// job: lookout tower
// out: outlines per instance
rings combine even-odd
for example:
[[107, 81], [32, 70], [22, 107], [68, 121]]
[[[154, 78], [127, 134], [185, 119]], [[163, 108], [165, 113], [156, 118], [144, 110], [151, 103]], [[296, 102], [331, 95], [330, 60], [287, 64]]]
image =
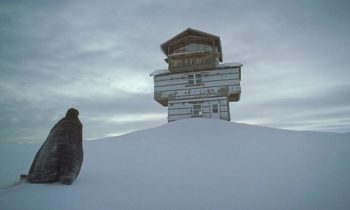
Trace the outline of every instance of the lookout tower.
[[241, 90], [240, 85], [242, 64], [238, 63], [221, 63], [223, 60], [223, 56], [220, 37], [190, 28], [188, 28], [161, 45], [161, 49], [167, 57], [165, 60], [168, 64], [168, 68], [155, 71], [150, 75], [154, 77], [154, 99], [163, 106], [168, 106], [168, 120], [169, 122], [181, 119], [195, 117], [214, 118], [226, 120], [230, 121], [230, 115], [229, 102], [236, 102], [240, 100], [240, 96]]

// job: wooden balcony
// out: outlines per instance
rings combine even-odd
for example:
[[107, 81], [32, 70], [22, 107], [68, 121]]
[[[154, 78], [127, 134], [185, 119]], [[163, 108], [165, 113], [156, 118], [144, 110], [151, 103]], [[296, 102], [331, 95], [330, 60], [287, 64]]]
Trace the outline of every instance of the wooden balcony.
[[196, 51], [198, 52], [180, 53], [169, 55], [168, 59], [169, 67], [169, 71], [173, 73], [179, 73], [196, 71], [200, 70], [213, 69], [217, 67], [218, 65], [218, 53], [211, 51]]

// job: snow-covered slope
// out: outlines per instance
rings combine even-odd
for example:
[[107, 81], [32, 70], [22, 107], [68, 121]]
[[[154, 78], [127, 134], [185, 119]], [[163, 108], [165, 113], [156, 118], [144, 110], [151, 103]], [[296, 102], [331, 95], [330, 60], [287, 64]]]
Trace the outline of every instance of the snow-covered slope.
[[[207, 119], [191, 119], [173, 122], [160, 127], [136, 132], [122, 136], [95, 141], [84, 141], [85, 158], [80, 176], [71, 186], [55, 184], [22, 184], [16, 187], [0, 191], [0, 209], [33, 209], [37, 210], [72, 209], [181, 209], [294, 209], [350, 209], [350, 134], [342, 134], [288, 131]], [[39, 145], [0, 145], [1, 181], [4, 186], [16, 180], [20, 173], [26, 173]]]

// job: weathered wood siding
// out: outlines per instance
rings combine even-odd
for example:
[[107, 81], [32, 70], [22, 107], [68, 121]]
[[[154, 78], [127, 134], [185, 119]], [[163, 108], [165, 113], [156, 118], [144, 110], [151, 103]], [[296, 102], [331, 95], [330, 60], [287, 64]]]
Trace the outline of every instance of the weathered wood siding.
[[169, 70], [173, 73], [191, 72], [192, 71], [211, 69], [215, 68], [218, 64], [218, 54], [217, 52], [205, 51], [197, 51], [199, 52], [183, 53], [173, 54], [168, 56]]
[[[154, 76], [154, 95], [156, 100], [163, 105], [167, 106], [169, 101], [184, 100], [201, 98], [224, 97], [228, 97], [235, 94], [240, 94], [240, 72], [239, 67], [231, 67], [233, 68], [216, 69], [212, 70], [189, 72], [183, 73], [162, 75]], [[202, 81], [197, 84], [189, 84], [188, 76], [195, 74], [201, 74], [201, 79]]]
[[[169, 101], [168, 110], [168, 120], [169, 122], [178, 120], [183, 119], [195, 117], [212, 118], [214, 118], [226, 120], [230, 120], [229, 106], [228, 101], [226, 97], [217, 97], [215, 98], [210, 98], [202, 100], [198, 99], [199, 100], [186, 100], [180, 101], [182, 100], [174, 101]], [[193, 106], [195, 105], [201, 105], [202, 109], [202, 114], [199, 116], [195, 116], [193, 112]], [[218, 106], [218, 111], [217, 116], [214, 117], [214, 114], [212, 108], [213, 104], [217, 104]]]

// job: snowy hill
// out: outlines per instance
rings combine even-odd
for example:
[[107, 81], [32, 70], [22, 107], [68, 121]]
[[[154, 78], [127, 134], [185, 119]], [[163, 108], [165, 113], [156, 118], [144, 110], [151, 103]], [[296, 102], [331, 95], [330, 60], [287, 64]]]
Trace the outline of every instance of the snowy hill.
[[[25, 183], [13, 188], [0, 190], [0, 209], [33, 209], [37, 210], [72, 209], [163, 209], [220, 209], [350, 209], [350, 134], [344, 134], [288, 131], [240, 124], [218, 120], [202, 119], [189, 119], [170, 123], [160, 127], [136, 132], [121, 136], [95, 141], [84, 141], [85, 158], [80, 176], [71, 186], [52, 184], [33, 185]], [[26, 173], [37, 150], [40, 145], [0, 145], [1, 184], [5, 186], [16, 180], [21, 173]]]

